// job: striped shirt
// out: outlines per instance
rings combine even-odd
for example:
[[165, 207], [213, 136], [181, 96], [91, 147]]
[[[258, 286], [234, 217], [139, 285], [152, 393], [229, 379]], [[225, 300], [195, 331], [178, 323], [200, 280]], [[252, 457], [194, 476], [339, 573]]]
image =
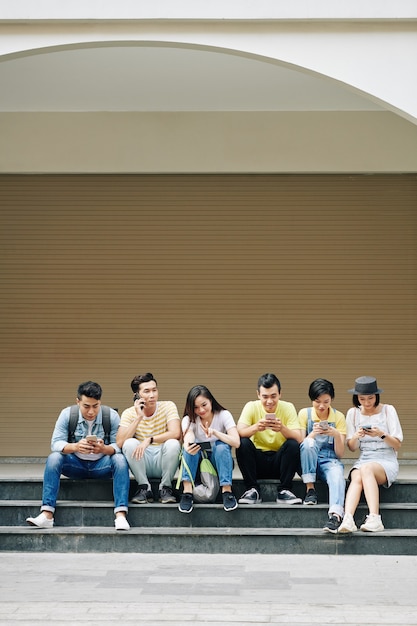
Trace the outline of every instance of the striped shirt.
[[[171, 401], [158, 401], [153, 415], [149, 417], [144, 417], [140, 422], [136, 430], [135, 437], [140, 441], [152, 436], [154, 437], [167, 431], [167, 425], [170, 420], [180, 420], [176, 405]], [[120, 424], [121, 427], [129, 426], [137, 417], [134, 405], [125, 410], [122, 414]], [[155, 443], [151, 445], [159, 445], [161, 444]]]

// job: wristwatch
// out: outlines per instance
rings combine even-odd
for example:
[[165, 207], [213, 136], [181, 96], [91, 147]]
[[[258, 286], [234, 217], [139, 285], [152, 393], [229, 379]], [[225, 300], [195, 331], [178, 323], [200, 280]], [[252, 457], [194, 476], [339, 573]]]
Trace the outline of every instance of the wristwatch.
[[382, 434], [384, 435], [380, 435], [382, 436], [379, 438], [384, 439], [386, 438], [386, 434]]
[[152, 445], [153, 444], [154, 438], [152, 435], [150, 438], [150, 445]]

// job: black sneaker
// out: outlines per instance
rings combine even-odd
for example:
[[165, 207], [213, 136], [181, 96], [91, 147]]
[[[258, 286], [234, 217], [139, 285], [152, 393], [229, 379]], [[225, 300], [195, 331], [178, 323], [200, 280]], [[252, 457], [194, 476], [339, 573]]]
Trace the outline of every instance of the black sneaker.
[[332, 514], [329, 518], [328, 522], [326, 524], [323, 528], [324, 531], [330, 532], [336, 534], [338, 531], [339, 526], [341, 525], [342, 520], [339, 516]]
[[262, 502], [262, 499], [259, 493], [255, 488], [251, 488], [243, 493], [243, 494], [239, 500], [239, 504], [258, 504]]
[[176, 499], [170, 486], [162, 486], [162, 487], [159, 493], [159, 501], [164, 504], [172, 503], [176, 503]]
[[276, 500], [277, 504], [286, 505], [302, 504], [302, 502], [301, 498], [297, 498], [291, 491], [287, 490], [282, 490], [278, 492]]
[[238, 506], [237, 500], [236, 499], [233, 493], [229, 492], [223, 492], [222, 495], [223, 503], [223, 507], [225, 511], [230, 511], [235, 510]]
[[132, 503], [141, 504], [152, 503], [154, 500], [153, 493], [152, 491], [147, 489], [147, 486], [146, 486], [141, 485], [138, 489], [131, 500]]
[[178, 508], [180, 512], [185, 513], [191, 513], [193, 509], [193, 497], [191, 493], [183, 493], [181, 497], [180, 502]]
[[317, 496], [315, 489], [311, 488], [307, 491], [305, 498], [304, 499], [304, 505], [316, 505], [318, 501]]

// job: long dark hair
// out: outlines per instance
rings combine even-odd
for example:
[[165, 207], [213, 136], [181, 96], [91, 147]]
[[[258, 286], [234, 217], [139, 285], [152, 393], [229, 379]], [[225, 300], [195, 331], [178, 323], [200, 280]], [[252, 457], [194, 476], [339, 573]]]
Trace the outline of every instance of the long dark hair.
[[194, 410], [196, 400], [199, 395], [203, 396], [211, 401], [213, 414], [220, 411], [225, 409], [214, 397], [207, 387], [203, 385], [197, 385], [193, 387], [188, 393], [184, 410], [183, 416], [188, 416], [190, 420], [190, 423], [196, 421], [196, 416]]

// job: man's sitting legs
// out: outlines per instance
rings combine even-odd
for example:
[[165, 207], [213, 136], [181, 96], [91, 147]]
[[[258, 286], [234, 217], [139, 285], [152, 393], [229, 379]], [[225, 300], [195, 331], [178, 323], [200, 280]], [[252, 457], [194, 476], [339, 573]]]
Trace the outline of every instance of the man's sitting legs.
[[241, 447], [236, 450], [237, 460], [242, 474], [246, 489], [239, 502], [249, 504], [256, 504], [262, 502], [258, 479], [261, 478], [280, 479], [281, 483], [276, 500], [278, 504], [301, 504], [301, 499], [297, 498], [291, 491], [293, 478], [299, 466], [300, 461], [298, 441], [288, 439], [278, 451], [264, 451], [257, 449], [249, 438], [241, 438]]
[[60, 484], [60, 474], [72, 479], [113, 479], [113, 488], [116, 519], [120, 520], [116, 527], [123, 526], [118, 529], [128, 530], [129, 526], [124, 515], [124, 523], [120, 524], [123, 520], [117, 517], [117, 513], [128, 511], [128, 497], [130, 480], [127, 462], [122, 454], [106, 455], [95, 461], [84, 461], [74, 454], [64, 454], [57, 452], [52, 452], [47, 459], [44, 474], [41, 514], [37, 518], [27, 517], [28, 524], [40, 527], [49, 528], [54, 524], [54, 515]]
[[141, 503], [153, 502], [153, 494], [150, 485], [149, 479], [154, 478], [160, 479], [159, 490], [159, 498], [162, 503], [175, 503], [176, 501], [172, 491], [172, 483], [174, 476], [179, 464], [180, 444], [178, 440], [174, 439], [169, 439], [162, 444], [157, 446], [151, 445], [146, 448], [143, 457], [140, 459], [134, 458], [134, 453], [139, 444], [138, 439], [131, 438], [126, 440], [123, 446], [123, 452], [127, 459], [130, 468], [138, 484], [138, 490], [132, 499], [132, 502], [143, 504]]

